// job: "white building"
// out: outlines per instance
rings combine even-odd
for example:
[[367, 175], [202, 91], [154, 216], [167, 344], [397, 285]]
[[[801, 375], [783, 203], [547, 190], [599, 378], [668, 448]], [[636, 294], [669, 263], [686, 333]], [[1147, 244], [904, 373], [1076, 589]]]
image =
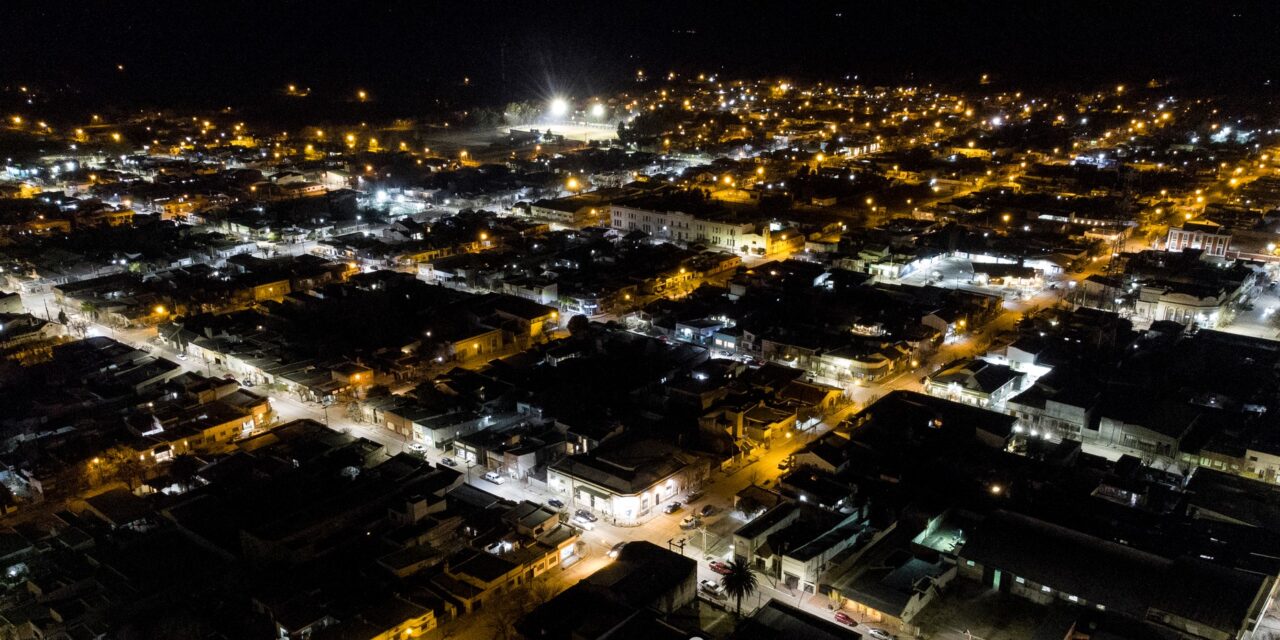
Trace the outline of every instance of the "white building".
[[721, 249], [736, 251], [767, 249], [768, 237], [755, 234], [756, 224], [728, 219], [721, 220], [710, 217], [701, 217], [679, 211], [660, 211], [615, 204], [610, 207], [611, 228], [625, 233], [638, 230], [661, 240], [679, 242], [698, 242]]

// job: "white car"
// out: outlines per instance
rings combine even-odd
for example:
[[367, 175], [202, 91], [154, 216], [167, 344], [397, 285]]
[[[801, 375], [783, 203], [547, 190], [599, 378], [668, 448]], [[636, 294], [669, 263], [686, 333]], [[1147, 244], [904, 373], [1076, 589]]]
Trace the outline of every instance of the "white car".
[[505, 483], [505, 479], [501, 475], [493, 471], [489, 471], [491, 472], [486, 472], [483, 476], [484, 479], [490, 482], [501, 485]]
[[878, 640], [894, 640], [895, 637], [891, 634], [883, 629], [877, 628], [869, 628], [868, 633], [869, 636]]
[[573, 523], [580, 528], [586, 531], [590, 531], [594, 529], [595, 525], [592, 521], [579, 515], [575, 515], [572, 519]]

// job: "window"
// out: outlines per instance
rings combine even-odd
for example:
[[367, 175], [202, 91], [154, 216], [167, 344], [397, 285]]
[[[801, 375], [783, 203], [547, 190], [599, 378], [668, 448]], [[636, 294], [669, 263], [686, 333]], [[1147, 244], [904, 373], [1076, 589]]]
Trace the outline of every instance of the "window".
[[966, 563], [967, 566], [971, 567], [975, 566], [975, 562], [971, 560], [967, 560]]
[[1106, 607], [1102, 604], [1095, 604], [1096, 608], [1101, 611], [1105, 611]]
[[1041, 588], [1042, 592], [1046, 592], [1047, 593], [1052, 591], [1052, 589], [1048, 586], [1042, 586]]
[[1018, 584], [1025, 584], [1025, 578], [1018, 576], [1020, 577], [1015, 577], [1015, 582]]
[[1079, 601], [1079, 597], [1072, 595], [1068, 595], [1067, 598], [1070, 601], [1074, 603]]

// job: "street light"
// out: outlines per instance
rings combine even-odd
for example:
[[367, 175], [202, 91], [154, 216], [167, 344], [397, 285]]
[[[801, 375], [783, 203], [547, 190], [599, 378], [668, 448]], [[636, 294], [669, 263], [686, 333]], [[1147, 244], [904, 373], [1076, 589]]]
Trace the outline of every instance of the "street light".
[[606, 110], [604, 105], [600, 103], [595, 103], [591, 108], [591, 115], [596, 118], [603, 118], [605, 114]]
[[550, 104], [550, 114], [556, 117], [563, 117], [568, 113], [569, 107], [567, 101], [561, 98], [554, 98]]

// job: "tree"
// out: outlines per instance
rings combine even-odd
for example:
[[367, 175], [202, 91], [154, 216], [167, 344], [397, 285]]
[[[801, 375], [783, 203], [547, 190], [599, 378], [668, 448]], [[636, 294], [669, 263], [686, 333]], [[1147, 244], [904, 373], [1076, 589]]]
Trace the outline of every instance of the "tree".
[[590, 321], [588, 317], [582, 314], [576, 314], [570, 318], [567, 324], [567, 328], [572, 336], [581, 335], [590, 329]]
[[501, 595], [486, 602], [479, 620], [481, 625], [489, 632], [489, 637], [495, 640], [509, 640], [520, 637], [514, 626], [517, 621], [554, 597], [560, 590], [557, 584], [544, 576], [518, 586]]
[[146, 470], [142, 462], [130, 448], [122, 446], [113, 446], [102, 453], [96, 464], [101, 465], [101, 472], [103, 477], [123, 482], [131, 490], [137, 487], [145, 477]]
[[721, 585], [727, 595], [735, 599], [736, 605], [736, 615], [741, 618], [741, 604], [744, 597], [748, 597], [756, 592], [758, 585], [757, 576], [747, 563], [735, 560], [727, 563], [728, 572], [721, 577]]
[[64, 310], [59, 310], [58, 317], [57, 315], [58, 322], [64, 325], [68, 325], [68, 317]]
[[169, 473], [183, 490], [189, 489], [193, 480], [201, 467], [201, 462], [194, 456], [187, 454], [175, 457], [170, 466]]
[[81, 304], [80, 309], [83, 314], [87, 315], [91, 318], [97, 320], [97, 313], [98, 309], [96, 304], [90, 301], [86, 301]]
[[77, 319], [67, 323], [68, 329], [73, 333], [71, 334], [76, 335], [82, 338], [86, 335], [89, 327], [88, 322], [82, 319]]

